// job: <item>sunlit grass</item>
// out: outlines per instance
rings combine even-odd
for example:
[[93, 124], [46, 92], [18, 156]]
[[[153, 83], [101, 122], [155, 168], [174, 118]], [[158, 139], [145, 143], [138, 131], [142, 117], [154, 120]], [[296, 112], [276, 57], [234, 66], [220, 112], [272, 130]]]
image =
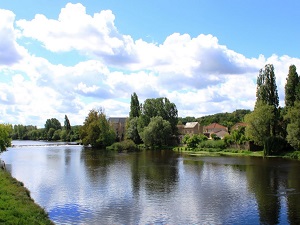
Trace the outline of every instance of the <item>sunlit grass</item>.
[[30, 196], [29, 190], [24, 187], [22, 183], [11, 177], [11, 176], [7, 171], [0, 170], [0, 224], [53, 224], [48, 217], [48, 214], [41, 207], [34, 203], [34, 202]]

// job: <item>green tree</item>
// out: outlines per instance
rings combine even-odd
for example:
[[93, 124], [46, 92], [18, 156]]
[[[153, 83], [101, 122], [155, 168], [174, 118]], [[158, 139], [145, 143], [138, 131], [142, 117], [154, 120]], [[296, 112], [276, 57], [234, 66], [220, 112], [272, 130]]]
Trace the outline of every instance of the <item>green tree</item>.
[[93, 109], [89, 113], [85, 120], [84, 124], [81, 128], [80, 133], [81, 138], [84, 145], [89, 145], [89, 144], [93, 147], [103, 147], [101, 148], [108, 146], [112, 144], [116, 138], [116, 135], [114, 131], [110, 126], [106, 118], [106, 116], [103, 110], [102, 109], [98, 110], [99, 111]]
[[0, 152], [6, 150], [6, 148], [11, 146], [11, 135], [13, 130], [11, 125], [9, 124], [0, 124]]
[[140, 107], [140, 105], [137, 94], [134, 92], [132, 96], [131, 94], [131, 100], [130, 109], [129, 118], [131, 119], [137, 117], [139, 117], [141, 112]]
[[138, 144], [141, 143], [141, 139], [138, 131], [138, 117], [133, 117], [135, 118], [131, 118], [128, 122], [128, 125], [126, 131], [126, 137], [127, 139], [131, 139], [134, 143]]
[[297, 96], [297, 88], [299, 85], [299, 79], [298, 75], [296, 71], [296, 67], [295, 65], [291, 65], [289, 68], [289, 72], [286, 80], [287, 80], [285, 87], [285, 103], [286, 107], [290, 107], [293, 106]]
[[170, 122], [169, 122], [165, 120], [160, 116], [155, 116], [157, 117], [152, 117], [148, 126], [144, 129], [142, 134], [141, 135], [143, 141], [145, 145], [151, 148], [153, 148], [157, 146], [160, 147], [163, 145], [167, 144], [167, 139], [171, 136], [172, 132], [171, 126]]
[[50, 118], [52, 119], [47, 119], [45, 125], [45, 131], [48, 132], [50, 128], [53, 128], [55, 130], [61, 129], [62, 127], [60, 122], [55, 118]]
[[256, 103], [256, 106], [253, 112], [245, 116], [245, 121], [248, 125], [245, 130], [245, 134], [247, 138], [253, 141], [257, 144], [263, 147], [265, 139], [271, 136], [272, 136], [271, 128], [274, 120], [274, 106], [272, 105], [267, 104], [264, 102], [260, 101]]
[[285, 117], [289, 122], [287, 126], [287, 140], [290, 145], [297, 150], [300, 150], [300, 107], [300, 101], [296, 101], [294, 104], [294, 106], [289, 108], [287, 113]]
[[139, 119], [139, 128], [140, 128], [139, 132], [143, 130], [143, 128], [149, 124], [151, 119], [151, 118], [159, 116], [170, 123], [171, 127], [172, 134], [176, 134], [177, 129], [178, 117], [178, 112], [175, 104], [170, 102], [169, 99], [165, 98], [157, 98], [155, 99], [146, 99], [142, 107], [142, 113]]
[[47, 134], [47, 140], [50, 141], [52, 140], [55, 130], [55, 129], [51, 127], [48, 131]]
[[71, 131], [71, 127], [69, 119], [68, 119], [67, 115], [65, 115], [64, 124], [64, 128], [67, 132], [68, 133]]
[[272, 64], [267, 64], [264, 69], [259, 70], [259, 75], [257, 79], [257, 87], [256, 98], [257, 96], [256, 102], [258, 102], [262, 101], [269, 105], [273, 105], [275, 109], [277, 109], [279, 105], [279, 100], [276, 82], [276, 76], [275, 78], [274, 68]]
[[256, 103], [255, 107], [262, 102], [271, 106], [273, 111], [271, 113], [272, 121], [270, 121], [271, 129], [271, 136], [275, 136], [279, 132], [278, 129], [279, 111], [278, 113], [279, 100], [276, 82], [276, 76], [275, 78], [274, 68], [272, 64], [267, 64], [264, 69], [259, 70], [259, 75], [257, 79], [257, 82]]

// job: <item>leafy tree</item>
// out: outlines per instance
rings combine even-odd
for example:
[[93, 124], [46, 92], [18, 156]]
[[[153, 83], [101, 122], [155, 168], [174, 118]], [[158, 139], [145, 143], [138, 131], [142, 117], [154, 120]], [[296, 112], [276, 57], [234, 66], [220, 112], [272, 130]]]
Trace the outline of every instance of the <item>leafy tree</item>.
[[168, 139], [172, 133], [171, 125], [169, 121], [164, 120], [161, 116], [155, 116], [157, 117], [152, 117], [148, 126], [144, 129], [142, 134], [141, 135], [143, 141], [146, 146], [153, 148], [156, 146], [160, 147], [165, 144], [167, 144]]
[[53, 128], [55, 130], [61, 129], [62, 127], [60, 122], [55, 118], [50, 118], [52, 119], [47, 119], [45, 125], [45, 131], [48, 132], [50, 128]]
[[130, 109], [129, 118], [131, 119], [135, 117], [139, 117], [141, 112], [140, 107], [140, 105], [137, 94], [134, 92], [132, 96], [131, 94], [131, 100]]
[[135, 118], [131, 118], [128, 122], [128, 125], [126, 131], [126, 137], [127, 139], [131, 139], [134, 143], [138, 144], [141, 143], [141, 139], [138, 131], [138, 117], [133, 117]]
[[279, 100], [276, 82], [276, 76], [275, 78], [274, 68], [272, 64], [267, 64], [264, 69], [259, 70], [259, 75], [257, 79], [256, 105], [261, 103], [262, 102], [271, 106], [273, 106], [272, 109], [273, 109], [271, 117], [273, 118], [271, 122], [270, 120], [271, 126], [271, 136], [275, 136], [278, 131], [278, 127], [279, 111], [278, 113]]
[[274, 106], [275, 109], [277, 109], [279, 105], [279, 100], [276, 82], [276, 76], [275, 78], [274, 68], [272, 64], [267, 64], [264, 69], [259, 70], [259, 75], [257, 79], [257, 88], [256, 97], [257, 97], [256, 101], [257, 103], [261, 101], [262, 101], [269, 105]]
[[293, 106], [295, 101], [296, 101], [297, 95], [297, 88], [299, 85], [299, 79], [298, 75], [296, 71], [296, 67], [295, 65], [291, 65], [289, 68], [289, 72], [286, 81], [287, 79], [287, 82], [285, 86], [285, 103], [286, 107], [290, 107]]
[[55, 130], [55, 129], [51, 127], [48, 131], [47, 134], [47, 140], [50, 141], [52, 140]]
[[66, 114], [65, 116], [64, 125], [65, 131], [66, 129], [67, 133], [71, 131], [71, 127], [70, 122]]
[[12, 131], [12, 126], [9, 124], [0, 124], [0, 152], [6, 150], [6, 148], [11, 146], [11, 136], [10, 138]]
[[271, 127], [272, 124], [274, 120], [274, 106], [272, 105], [267, 104], [264, 102], [260, 101], [256, 103], [256, 106], [253, 112], [245, 116], [245, 121], [248, 125], [245, 131], [246, 137], [253, 141], [257, 144], [261, 146], [263, 146], [266, 138], [272, 136]]
[[163, 120], [165, 120], [169, 122], [171, 126], [172, 134], [175, 134], [177, 130], [178, 116], [178, 112], [175, 104], [170, 102], [169, 99], [165, 98], [157, 98], [155, 99], [146, 99], [143, 105], [142, 110], [142, 114], [139, 119], [139, 126], [140, 128], [139, 133], [146, 126], [150, 123], [151, 118], [159, 116], [163, 118]]
[[103, 110], [102, 109], [98, 110], [99, 111], [93, 109], [89, 113], [85, 120], [84, 124], [81, 128], [80, 133], [81, 138], [84, 145], [89, 145], [89, 144], [93, 147], [105, 147], [111, 145], [114, 141], [116, 139], [116, 135], [114, 131], [110, 126], [106, 118], [106, 116]]
[[296, 101], [294, 104], [294, 106], [289, 108], [286, 116], [284, 118], [291, 122], [287, 125], [287, 137], [286, 137], [289, 144], [297, 150], [300, 150], [300, 107], [300, 101]]

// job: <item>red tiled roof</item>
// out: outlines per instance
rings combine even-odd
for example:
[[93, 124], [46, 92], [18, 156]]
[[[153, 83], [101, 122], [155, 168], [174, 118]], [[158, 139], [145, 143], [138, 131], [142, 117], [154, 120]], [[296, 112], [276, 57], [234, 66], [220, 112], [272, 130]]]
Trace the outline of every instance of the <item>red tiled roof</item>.
[[228, 129], [226, 127], [221, 125], [217, 123], [211, 123], [213, 124], [209, 124], [208, 126], [205, 126], [205, 129], [212, 129], [219, 128]]

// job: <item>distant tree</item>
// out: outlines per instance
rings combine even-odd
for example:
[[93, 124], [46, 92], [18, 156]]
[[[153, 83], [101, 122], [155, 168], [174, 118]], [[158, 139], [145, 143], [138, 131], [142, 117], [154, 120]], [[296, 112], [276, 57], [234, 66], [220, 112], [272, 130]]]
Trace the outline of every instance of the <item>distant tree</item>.
[[93, 147], [104, 147], [108, 146], [112, 144], [116, 138], [116, 135], [114, 131], [110, 126], [106, 118], [106, 116], [103, 109], [97, 110], [92, 109], [89, 113], [84, 122], [84, 124], [81, 128], [80, 133], [81, 138], [84, 145], [89, 145], [89, 144]]
[[11, 137], [10, 137], [12, 133], [12, 126], [9, 124], [0, 124], [0, 152], [6, 150], [6, 148], [11, 146]]
[[62, 131], [60, 128], [59, 130], [55, 130], [53, 134], [52, 139], [54, 141], [56, 141], [60, 140], [61, 136], [61, 131]]
[[55, 130], [55, 129], [51, 127], [48, 131], [47, 134], [47, 140], [50, 141], [52, 140]]
[[68, 119], [67, 115], [65, 115], [64, 126], [64, 127], [68, 134], [71, 130], [71, 127], [69, 119]]
[[129, 116], [130, 119], [135, 117], [139, 117], [141, 112], [140, 107], [140, 105], [137, 94], [134, 91], [133, 95], [131, 95], [130, 111]]
[[160, 147], [163, 145], [167, 144], [167, 140], [172, 135], [171, 123], [165, 120], [160, 116], [156, 116], [158, 117], [152, 117], [148, 126], [144, 129], [142, 134], [141, 135], [143, 141], [145, 145], [151, 148], [153, 148], [157, 146]]
[[295, 65], [291, 65], [289, 68], [289, 72], [286, 80], [287, 80], [285, 87], [285, 103], [286, 107], [292, 107], [297, 98], [297, 89], [299, 85], [299, 77], [296, 71], [296, 67]]
[[58, 130], [62, 128], [61, 123], [55, 118], [50, 118], [52, 119], [47, 119], [45, 125], [45, 131], [48, 132], [50, 128], [53, 128], [54, 130]]

